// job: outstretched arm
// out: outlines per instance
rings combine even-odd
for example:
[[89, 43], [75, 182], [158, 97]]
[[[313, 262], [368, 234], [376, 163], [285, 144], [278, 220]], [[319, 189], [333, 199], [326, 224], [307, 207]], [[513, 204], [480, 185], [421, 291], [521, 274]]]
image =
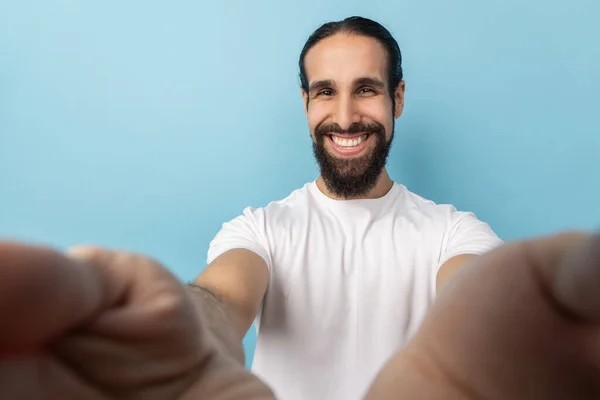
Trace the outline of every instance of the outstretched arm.
[[394, 356], [378, 376], [366, 398], [370, 400], [394, 398], [427, 399], [441, 398], [448, 399], [600, 399], [600, 251], [600, 236], [570, 233], [505, 245], [472, 261], [444, 289], [411, 342]]

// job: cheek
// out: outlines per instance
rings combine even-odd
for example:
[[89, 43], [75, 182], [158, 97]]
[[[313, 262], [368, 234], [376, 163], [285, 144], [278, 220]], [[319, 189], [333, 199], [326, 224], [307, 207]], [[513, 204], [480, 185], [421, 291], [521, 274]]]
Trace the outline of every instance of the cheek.
[[314, 132], [316, 127], [326, 118], [327, 114], [326, 107], [323, 107], [323, 104], [316, 103], [314, 104], [310, 104], [307, 111], [307, 120], [311, 134], [312, 134], [314, 138]]
[[386, 138], [388, 141], [392, 138], [394, 126], [394, 121], [393, 116], [392, 118], [388, 118], [388, 121], [384, 125], [386, 132]]
[[385, 127], [386, 137], [389, 141], [392, 135], [393, 123], [393, 113], [389, 110], [391, 110], [391, 104], [385, 104], [382, 102], [375, 107], [371, 107], [368, 111], [365, 109], [365, 116], [372, 120], [377, 122]]

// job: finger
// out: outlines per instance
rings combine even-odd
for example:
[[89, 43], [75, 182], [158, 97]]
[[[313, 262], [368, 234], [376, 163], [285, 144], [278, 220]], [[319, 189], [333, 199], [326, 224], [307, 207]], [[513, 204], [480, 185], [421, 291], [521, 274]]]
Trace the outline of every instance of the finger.
[[102, 387], [109, 392], [121, 392], [133, 387], [139, 389], [144, 386], [151, 386], [160, 381], [165, 386], [169, 386], [169, 380], [177, 382], [196, 369], [199, 363], [199, 355], [196, 347], [186, 343], [186, 338], [174, 341], [172, 336], [170, 341], [159, 338], [155, 341], [128, 341], [115, 339], [111, 337], [97, 335], [93, 333], [83, 333], [68, 336], [52, 345], [52, 352], [74, 371], [88, 380]]
[[77, 326], [92, 316], [101, 306], [103, 299], [102, 281], [92, 270], [54, 250], [16, 243], [0, 242], [0, 282], [2, 286], [0, 293], [0, 320], [3, 326], [0, 330], [0, 355], [13, 355], [34, 351], [56, 338], [66, 331]]
[[43, 355], [37, 355], [11, 360], [0, 360], [0, 399], [74, 399], [97, 400], [108, 400], [105, 395], [82, 379], [78, 375], [62, 364], [60, 360]]
[[[504, 299], [504, 303], [516, 301], [517, 287], [530, 281], [542, 295], [546, 305], [553, 307], [555, 315], [589, 321], [600, 322], [600, 236], [581, 232], [567, 232], [544, 237], [539, 237], [525, 241], [508, 244], [481, 257], [478, 262], [465, 268], [461, 275], [466, 279], [456, 279], [453, 285], [463, 290], [468, 281], [479, 287], [485, 287], [489, 298], [492, 292], [504, 292], [510, 286], [512, 295]], [[522, 293], [523, 297], [529, 297], [535, 292], [525, 286]]]
[[39, 359], [31, 357], [29, 358], [10, 360], [0, 360], [0, 394], [1, 398], [10, 399], [33, 399], [40, 398], [40, 390], [37, 384], [37, 380], [39, 368]]
[[[116, 301], [103, 309], [102, 314], [80, 331], [65, 337], [53, 345], [53, 351], [74, 370], [107, 390], [122, 393], [133, 386], [139, 392], [135, 398], [171, 398], [175, 396], [160, 393], [179, 393], [196, 379], [194, 371], [215, 353], [216, 349], [208, 339], [196, 313], [196, 309], [180, 283], [169, 271], [158, 263], [146, 257], [130, 253], [88, 248], [75, 248], [68, 253], [100, 272], [111, 287], [118, 287]], [[152, 397], [141, 395], [145, 389], [152, 390]], [[155, 382], [162, 382], [158, 387]]]
[[105, 289], [112, 301], [106, 308], [105, 312], [90, 326], [95, 332], [117, 336], [141, 339], [148, 335], [155, 336], [157, 330], [174, 329], [174, 326], [166, 326], [165, 321], [178, 320], [193, 321], [193, 316], [183, 318], [176, 314], [189, 311], [190, 305], [182, 304], [188, 300], [179, 281], [162, 265], [147, 257], [131, 253], [81, 246], [69, 250], [68, 254], [72, 257], [76, 258], [88, 265], [104, 277], [108, 287]]
[[[600, 234], [588, 236], [564, 238], [564, 243], [556, 243], [556, 247], [565, 246], [570, 246], [560, 263], [542, 265], [542, 273], [547, 274], [550, 291], [556, 300], [559, 306], [576, 318], [593, 322], [600, 322]], [[536, 249], [538, 253], [544, 251], [543, 247]]]
[[103, 285], [104, 299], [103, 310], [113, 308], [122, 303], [126, 302], [130, 288], [134, 279], [132, 272], [135, 266], [128, 262], [121, 262], [121, 253], [101, 248], [90, 246], [79, 245], [71, 248], [66, 251], [66, 255], [75, 260], [87, 266], [99, 276], [102, 277], [101, 281]]

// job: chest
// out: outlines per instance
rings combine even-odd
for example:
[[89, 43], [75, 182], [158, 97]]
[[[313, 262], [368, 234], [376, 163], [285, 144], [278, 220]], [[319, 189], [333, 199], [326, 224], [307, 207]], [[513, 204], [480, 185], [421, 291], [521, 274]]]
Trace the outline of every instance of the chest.
[[361, 295], [399, 300], [409, 295], [415, 287], [428, 287], [435, 278], [437, 264], [441, 251], [442, 239], [432, 221], [411, 219], [409, 215], [397, 215], [384, 218], [354, 215], [350, 219], [334, 215], [319, 216], [278, 229], [277, 240], [272, 242], [271, 253], [273, 261], [272, 280], [275, 286], [286, 298], [290, 296], [301, 296], [311, 302], [321, 303], [330, 298], [348, 300]]
[[[284, 336], [291, 335], [301, 337], [301, 343], [316, 343], [320, 337], [336, 337], [345, 343], [363, 343], [377, 339], [383, 346], [379, 352], [376, 342], [368, 348], [387, 357], [389, 348], [397, 346], [415, 330], [435, 296], [435, 282], [442, 238], [437, 236], [435, 227], [422, 222], [418, 224], [407, 218], [399, 218], [373, 219], [366, 223], [360, 220], [318, 220], [290, 227], [279, 232], [280, 236], [271, 250], [272, 270], [263, 323]], [[331, 342], [327, 341], [325, 347], [314, 352], [331, 351]]]

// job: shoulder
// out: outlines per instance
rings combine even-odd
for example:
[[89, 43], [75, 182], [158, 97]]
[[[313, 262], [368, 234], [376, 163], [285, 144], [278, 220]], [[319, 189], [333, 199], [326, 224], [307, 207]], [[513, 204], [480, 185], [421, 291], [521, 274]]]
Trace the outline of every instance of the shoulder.
[[306, 184], [303, 188], [295, 190], [289, 195], [281, 200], [273, 201], [262, 207], [247, 207], [236, 217], [222, 224], [221, 228], [210, 243], [208, 261], [209, 263], [224, 252], [233, 249], [248, 249], [260, 255], [270, 266], [270, 251], [273, 233], [282, 232], [284, 227], [289, 225], [289, 221], [302, 214], [301, 205], [307, 203], [308, 193], [308, 188]]
[[441, 260], [445, 261], [454, 256], [464, 254], [481, 254], [503, 243], [488, 223], [478, 218], [474, 212], [459, 210], [452, 204], [440, 204], [411, 192], [404, 187], [403, 200], [406, 213], [413, 216], [413, 220], [420, 222], [419, 226], [435, 237], [441, 238], [442, 244], [442, 253]]
[[439, 204], [431, 200], [417, 194], [411, 191], [405, 186], [401, 184], [397, 184], [400, 190], [400, 194], [398, 198], [400, 202], [400, 206], [404, 209], [414, 214], [422, 215], [424, 217], [433, 218], [442, 221], [447, 221], [447, 219], [453, 217], [451, 216], [459, 211], [451, 204]]
[[293, 191], [287, 196], [281, 199], [272, 201], [263, 207], [248, 207], [243, 211], [243, 215], [251, 216], [258, 222], [267, 225], [275, 224], [292, 219], [297, 219], [304, 214], [307, 209], [311, 208], [312, 200], [312, 196], [310, 187], [311, 183], [307, 183], [302, 187]]
[[243, 221], [264, 229], [268, 226], [297, 217], [303, 214], [302, 210], [306, 209], [311, 202], [310, 183], [307, 183], [302, 187], [293, 191], [287, 196], [281, 199], [272, 201], [266, 205], [261, 207], [257, 207], [249, 206], [243, 209], [242, 213], [228, 223], [234, 223], [239, 221]]
[[445, 233], [453, 233], [460, 229], [463, 233], [468, 230], [473, 231], [484, 232], [494, 237], [495, 235], [487, 223], [478, 218], [474, 211], [469, 211], [457, 209], [453, 204], [439, 204], [433, 201], [408, 190], [405, 186], [400, 185], [402, 193], [400, 197], [401, 206], [405, 213], [411, 216], [412, 220], [428, 222], [427, 225], [432, 227], [437, 231]]

